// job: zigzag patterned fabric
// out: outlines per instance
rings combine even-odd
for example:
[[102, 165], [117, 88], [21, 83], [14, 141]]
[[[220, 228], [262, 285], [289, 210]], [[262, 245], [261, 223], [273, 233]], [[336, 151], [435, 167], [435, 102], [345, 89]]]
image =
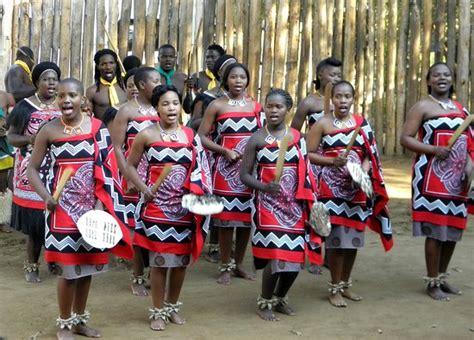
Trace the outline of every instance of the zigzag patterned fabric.
[[[129, 121], [127, 125], [125, 141], [123, 150], [125, 158], [128, 158], [135, 136], [144, 129], [158, 122], [160, 117], [156, 116], [141, 116]], [[139, 200], [139, 196], [137, 192], [136, 194], [127, 193], [127, 182], [125, 177], [121, 176], [123, 195], [127, 210], [128, 222], [128, 226], [133, 229], [136, 223], [135, 218], [135, 212], [136, 206]], [[137, 170], [143, 181], [146, 179], [146, 170], [148, 166], [146, 158], [142, 157]]]
[[191, 128], [182, 127], [190, 142], [186, 144], [177, 142], [170, 142], [160, 141], [145, 147], [145, 156], [148, 161], [147, 177], [145, 181], [149, 187], [154, 184], [166, 164], [172, 164], [171, 171], [161, 184], [155, 196], [154, 200], [146, 204], [141, 199], [137, 205], [136, 215], [137, 223], [134, 238], [134, 243], [153, 252], [168, 253], [180, 255], [186, 255], [191, 254], [195, 260], [199, 257], [209, 226], [209, 217], [198, 216], [193, 214], [181, 206], [182, 196], [189, 193], [198, 195], [211, 194], [212, 190], [209, 164], [199, 138]]
[[[264, 192], [256, 191], [252, 207], [253, 232], [252, 237], [252, 250], [257, 270], [263, 263], [257, 259], [280, 260], [298, 263], [304, 263], [306, 254], [311, 263], [322, 264], [321, 249], [321, 240], [305, 222], [308, 220], [310, 208], [314, 201], [312, 184], [308, 175], [308, 167], [306, 147], [306, 143], [297, 130], [291, 129], [293, 137], [285, 157], [285, 161], [280, 182], [281, 190], [279, 194], [269, 194]], [[278, 144], [274, 142], [265, 146], [257, 151], [257, 179], [263, 182], [271, 182], [275, 177], [275, 172], [279, 149]]]
[[[412, 216], [414, 222], [428, 222], [439, 226], [466, 229], [468, 210], [468, 193], [464, 171], [468, 157], [474, 157], [474, 141], [472, 129], [468, 129], [460, 136], [452, 147], [449, 157], [442, 161], [431, 155], [423, 154], [417, 155], [413, 166], [412, 195]], [[467, 113], [460, 103], [454, 102], [459, 111], [445, 114], [425, 120], [419, 130], [418, 137], [421, 142], [432, 145], [441, 146], [446, 146], [450, 137], [461, 124], [467, 116]], [[470, 213], [474, 213], [472, 206]]]
[[363, 117], [355, 115], [356, 127], [339, 129], [336, 132], [323, 136], [321, 145], [323, 154], [328, 157], [334, 157], [345, 150], [350, 141], [353, 132], [357, 126], [361, 126], [360, 133], [356, 139], [353, 147], [348, 156], [348, 161], [362, 164], [364, 158], [368, 155], [372, 168], [371, 174], [375, 197], [370, 200], [354, 183], [346, 167], [337, 168], [328, 166], [323, 167], [319, 175], [319, 182], [318, 199], [325, 205], [329, 212], [331, 224], [354, 228], [360, 231], [365, 230], [366, 225], [379, 234], [385, 250], [390, 250], [393, 244], [391, 224], [387, 207], [388, 197], [382, 175], [380, 162], [373, 132], [369, 124]]
[[[215, 218], [230, 221], [234, 221], [251, 222], [251, 190], [240, 181], [240, 170], [241, 160], [230, 163], [221, 155], [215, 155], [215, 161], [213, 167], [213, 175], [214, 193], [223, 199], [224, 209], [221, 213], [212, 216]], [[263, 126], [264, 118], [261, 105], [257, 101], [253, 112], [228, 112], [218, 115], [215, 126], [214, 142], [228, 149], [232, 149], [241, 154], [243, 154], [249, 137], [261, 127]]]
[[46, 212], [45, 257], [47, 262], [56, 262], [68, 265], [87, 264], [108, 264], [108, 251], [101, 249], [93, 248], [85, 242], [78, 230], [76, 224], [79, 218], [85, 213], [93, 209], [97, 200], [101, 201], [107, 211], [115, 217], [121, 228], [124, 236], [117, 246], [112, 249], [113, 253], [119, 256], [131, 259], [133, 254], [129, 232], [125, 225], [127, 219], [118, 178], [118, 168], [112, 146], [109, 133], [100, 120], [92, 118], [92, 130], [90, 134], [76, 135], [55, 140], [50, 146], [52, 165], [47, 176], [47, 186], [50, 192], [54, 192], [61, 175], [66, 168], [70, 168], [74, 170], [61, 195], [56, 209], [52, 212]]

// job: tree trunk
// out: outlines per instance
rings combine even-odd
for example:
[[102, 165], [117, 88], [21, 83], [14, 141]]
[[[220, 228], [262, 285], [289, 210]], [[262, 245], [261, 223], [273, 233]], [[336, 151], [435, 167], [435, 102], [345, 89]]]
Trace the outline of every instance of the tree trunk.
[[375, 45], [374, 24], [375, 20], [374, 18], [375, 14], [373, 9], [376, 0], [368, 0], [368, 4], [369, 9], [367, 12], [367, 48], [365, 52], [365, 57], [367, 61], [365, 71], [367, 75], [365, 78], [365, 84], [364, 86], [365, 90], [364, 113], [365, 117], [373, 122], [372, 110], [373, 98], [374, 72], [375, 58], [374, 53], [375, 49]]
[[225, 14], [226, 6], [226, 1], [224, 0], [216, 0], [216, 40], [215, 38], [216, 43], [222, 46], [225, 46], [225, 22], [226, 18]]
[[464, 105], [468, 105], [469, 81], [469, 62], [470, 64], [469, 55], [470, 31], [470, 0], [459, 0], [459, 11], [460, 15], [459, 20], [459, 38], [457, 46], [457, 66], [456, 89], [456, 99]]
[[385, 0], [377, 0], [377, 11], [376, 18], [377, 16], [376, 31], [376, 79], [375, 102], [375, 109], [373, 117], [375, 120], [375, 133], [378, 146], [381, 152], [383, 151], [384, 143], [384, 112], [385, 104], [384, 106], [385, 92], [385, 71], [386, 67], [385, 62], [385, 18]]
[[456, 54], [456, 21], [457, 13], [456, 15], [457, 5], [457, 0], [448, 0], [448, 17], [447, 22], [452, 24], [448, 24], [448, 29], [447, 52], [447, 63], [451, 70], [454, 70]]
[[445, 47], [446, 39], [445, 34], [446, 12], [446, 0], [437, 0], [436, 13], [436, 20], [435, 24], [436, 28], [434, 32], [435, 36], [434, 40], [435, 62], [439, 62], [443, 61], [445, 54]]
[[[336, 58], [342, 60], [343, 58], [343, 44], [346, 42], [342, 40], [344, 36], [344, 40], [350, 39], [354, 32], [352, 30], [349, 36], [346, 34], [347, 30], [345, 25], [344, 27], [344, 18], [346, 12], [346, 21], [347, 19], [347, 6], [349, 1], [339, 0], [334, 1], [335, 5], [334, 10], [335, 11], [334, 16], [334, 40], [333, 51], [332, 55]], [[346, 23], [347, 26], [347, 20]]]
[[356, 89], [356, 94], [357, 94], [354, 106], [354, 112], [358, 113], [363, 114], [364, 104], [364, 79], [365, 75], [364, 64], [365, 64], [364, 55], [366, 44], [367, 30], [366, 32], [367, 24], [367, 0], [362, 0], [358, 2], [357, 26], [357, 50], [356, 54], [357, 62], [357, 69], [356, 76], [357, 74]]
[[313, 4], [313, 0], [303, 0], [302, 12], [302, 21], [303, 27], [301, 39], [301, 43], [300, 64], [298, 82], [298, 94], [296, 102], [300, 103], [302, 99], [308, 95], [308, 82], [309, 68], [311, 56], [310, 52], [311, 44], [311, 11], [307, 11], [306, 8], [311, 8]]
[[274, 42], [275, 49], [273, 75], [273, 86], [277, 88], [283, 88], [285, 80], [285, 70], [286, 48], [288, 44], [288, 26], [289, 4], [289, 0], [279, 0], [278, 9], [277, 21], [276, 25], [275, 44]]
[[426, 75], [430, 65], [431, 43], [431, 32], [433, 28], [432, 15], [432, 0], [425, 0], [422, 2], [423, 6], [423, 33], [421, 67], [421, 93], [426, 93], [426, 80], [425, 75]]
[[420, 86], [419, 79], [419, 66], [420, 44], [420, 16], [418, 6], [416, 0], [410, 0], [411, 15], [410, 16], [410, 31], [409, 50], [408, 54], [409, 56], [409, 61], [407, 85], [407, 108], [408, 110], [415, 104], [418, 99], [419, 87]]
[[397, 47], [397, 1], [390, 1], [389, 4], [387, 53], [387, 79], [385, 95], [386, 99], [386, 130], [385, 155], [391, 156], [395, 153], [396, 135], [396, 97], [395, 86]]

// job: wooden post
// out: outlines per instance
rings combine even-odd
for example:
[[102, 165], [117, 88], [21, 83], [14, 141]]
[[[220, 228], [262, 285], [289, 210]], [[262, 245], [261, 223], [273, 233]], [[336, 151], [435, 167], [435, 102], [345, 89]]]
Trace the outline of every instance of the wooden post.
[[[118, 1], [120, 0], [109, 0], [108, 17], [108, 23], [107, 28], [108, 26], [108, 32], [112, 43], [117, 49], [118, 47], [118, 34], [119, 12], [119, 6]], [[109, 48], [111, 47], [107, 39], [107, 45]]]
[[225, 19], [226, 21], [225, 12], [226, 7], [225, 4], [225, 0], [216, 0], [216, 40], [215, 38], [216, 43], [222, 46], [225, 46]]
[[[176, 49], [178, 46], [178, 31], [179, 25], [178, 27], [179, 19], [179, 2], [181, 1], [176, 0], [172, 0], [170, 4], [169, 35], [169, 43], [175, 47]], [[185, 0], [180, 0], [183, 1], [187, 1]]]
[[421, 93], [426, 93], [426, 80], [425, 75], [426, 75], [430, 65], [431, 43], [431, 32], [433, 28], [432, 13], [432, 0], [425, 0], [422, 2], [423, 18], [423, 34], [421, 60]]
[[[261, 44], [256, 44], [252, 47], [252, 51], [249, 51], [248, 56], [248, 65], [250, 76], [249, 92], [254, 98], [258, 98], [259, 80], [259, 72], [261, 49]], [[262, 21], [261, 17], [262, 9], [262, 0], [250, 0], [250, 8], [248, 21], [249, 25], [249, 41], [252, 42], [257, 41], [261, 41], [262, 27]]]
[[84, 2], [81, 0], [72, 0], [72, 16], [71, 41], [71, 45], [70, 74], [72, 78], [81, 79], [81, 45], [83, 45], [83, 41], [81, 36], [82, 30], [82, 24], [84, 8]]
[[334, 25], [334, 2], [330, 0], [327, 0], [326, 4], [327, 14], [327, 46], [328, 50], [327, 51], [327, 55], [330, 56], [334, 55], [333, 43]]
[[145, 48], [145, 63], [147, 66], [154, 67], [156, 61], [155, 52], [157, 48], [156, 46], [157, 38], [157, 18], [158, 14], [159, 2], [157, 1], [150, 1], [148, 7], [146, 22]]
[[366, 46], [367, 26], [367, 0], [361, 0], [358, 2], [357, 17], [357, 50], [356, 54], [357, 70], [356, 74], [357, 78], [355, 87], [356, 89], [356, 94], [357, 94], [354, 106], [354, 112], [358, 113], [363, 114], [364, 105], [364, 82], [365, 72], [364, 65], [365, 63], [364, 54]]
[[376, 36], [376, 78], [375, 101], [375, 111], [373, 117], [375, 121], [375, 133], [378, 146], [381, 152], [382, 152], [384, 145], [384, 117], [385, 79], [385, 71], [386, 67], [385, 62], [385, 18], [385, 0], [377, 0], [376, 19], [377, 17]]
[[356, 0], [346, 0], [345, 16], [344, 35], [344, 49], [343, 53], [344, 57], [343, 70], [343, 77], [347, 80], [354, 84], [355, 78], [355, 64], [356, 60], [355, 58], [356, 52], [355, 48], [356, 28], [355, 22], [356, 20]]
[[105, 4], [105, 0], [98, 0], [97, 3], [96, 24], [96, 50], [100, 50], [105, 48], [105, 31], [106, 17]]
[[134, 37], [132, 42], [132, 46], [133, 54], [137, 56], [138, 58], [143, 59], [143, 55], [145, 43], [145, 30], [146, 8], [146, 1], [134, 1], [134, 16], [133, 27]]
[[445, 51], [445, 45], [446, 41], [445, 34], [446, 12], [446, 0], [437, 0], [436, 11], [436, 19], [435, 26], [436, 28], [434, 32], [435, 36], [434, 40], [435, 62], [440, 62], [444, 59]]
[[386, 130], [385, 151], [385, 155], [392, 156], [395, 151], [395, 144], [397, 144], [396, 137], [396, 117], [395, 119], [396, 111], [395, 82], [396, 72], [397, 32], [397, 11], [398, 1], [389, 1], [387, 39], [387, 80], [385, 93], [386, 101]]
[[322, 59], [328, 57], [331, 53], [328, 44], [328, 32], [329, 26], [328, 28], [327, 5], [326, 0], [319, 1], [315, 1], [314, 6], [316, 7], [316, 11], [318, 15], [317, 21], [319, 28], [319, 35], [317, 38], [319, 41], [319, 49], [320, 53], [317, 60], [316, 64]]
[[[18, 46], [19, 40], [19, 11], [20, 5], [16, 4], [14, 6], [13, 4], [12, 19], [12, 29], [11, 50], [13, 60], [15, 58], [16, 50], [18, 49], [19, 45]], [[37, 58], [37, 52], [34, 57]]]
[[[180, 16], [180, 21], [182, 20], [184, 25], [184, 29], [180, 31], [181, 35], [180, 38], [180, 42], [183, 41], [182, 48], [181, 46], [180, 53], [183, 58], [183, 62], [180, 66], [180, 70], [185, 73], [188, 73], [187, 65], [192, 65], [190, 60], [188, 60], [189, 52], [193, 47], [195, 43], [193, 38], [192, 27], [192, 15], [189, 15], [190, 13], [192, 14], [192, 2], [188, 1], [185, 1], [186, 4], [184, 8], [184, 12], [187, 13], [181, 18]], [[196, 49], [192, 50], [192, 55], [194, 55]], [[193, 69], [191, 69], [191, 73], [193, 73]], [[198, 69], [194, 69], [194, 71], [198, 71]]]
[[58, 58], [59, 52], [60, 33], [61, 27], [60, 28], [61, 8], [61, 1], [57, 0], [55, 0], [54, 7], [54, 19], [53, 23], [52, 40], [52, 54], [51, 59], [53, 62], [58, 64], [59, 62]]
[[31, 32], [31, 42], [30, 47], [34, 54], [36, 62], [39, 60], [38, 55], [39, 57], [41, 39], [42, 21], [43, 16], [42, 15], [42, 0], [32, 0], [31, 4], [32, 8]]
[[169, 0], [161, 0], [161, 5], [159, 17], [159, 37], [158, 46], [168, 43], [169, 39]]
[[[286, 82], [285, 87], [292, 97], [292, 98], [296, 99], [297, 90], [298, 72], [298, 56], [299, 36], [300, 14], [300, 0], [292, 0], [290, 8], [289, 27], [289, 31], [287, 49], [286, 78]], [[315, 42], [314, 35], [315, 35], [314, 30], [315, 25], [313, 19], [313, 43]], [[318, 6], [313, 6], [314, 9]]]
[[278, 9], [278, 13], [276, 23], [276, 31], [279, 34], [275, 34], [275, 41], [273, 77], [273, 86], [277, 88], [283, 88], [285, 80], [285, 64], [286, 54], [288, 42], [288, 26], [289, 4], [289, 0], [279, 0]]
[[407, 83], [407, 100], [406, 107], [408, 111], [415, 103], [418, 99], [419, 81], [418, 82], [419, 72], [420, 39], [420, 17], [418, 5], [416, 0], [410, 0], [411, 15], [410, 16], [409, 26], [410, 34], [408, 55], [410, 56], [409, 61]]
[[264, 48], [263, 54], [262, 73], [261, 98], [262, 97], [266, 96], [271, 86], [272, 79], [272, 63], [274, 51], [274, 45], [273, 47], [274, 39], [275, 28], [276, 14], [276, 2], [269, 0], [265, 0], [265, 11], [266, 15], [265, 19]]
[[131, 10], [132, 4], [132, 0], [122, 0], [122, 10], [118, 30], [118, 44], [119, 54], [122, 59], [126, 57], [128, 54], [129, 31], [130, 25]]
[[12, 29], [14, 17], [13, 12], [14, 7], [9, 0], [0, 0], [0, 28], [2, 33], [0, 35], [0, 89], [4, 89], [4, 81], [3, 83], [4, 76], [10, 66], [11, 62], [11, 55], [12, 33]]
[[346, 21], [347, 19], [347, 13], [348, 5], [347, 1], [343, 0], [336, 0], [334, 8], [334, 27], [333, 25], [334, 37], [333, 51], [332, 55], [336, 58], [344, 61], [344, 67], [349, 60], [346, 61], [343, 57], [343, 36], [345, 40], [351, 39], [354, 32], [352, 31], [349, 36], [345, 33], [347, 25], [347, 20], [344, 24], [344, 14], [346, 10]]
[[[202, 49], [205, 50], [214, 40], [214, 35], [215, 31], [214, 24], [214, 19], [212, 15], [204, 15], [203, 18], [203, 34]], [[206, 9], [205, 13], [215, 13], [216, 0], [204, 0], [204, 8]]]
[[94, 68], [93, 53], [92, 47], [94, 42], [94, 32], [95, 10], [96, 1], [92, 0], [86, 0], [85, 2], [84, 23], [83, 42], [82, 61], [83, 65], [82, 70], [82, 81], [86, 87], [92, 84]]
[[234, 0], [234, 7], [233, 5], [234, 13], [234, 21], [233, 19], [234, 25], [235, 34], [234, 45], [234, 53], [239, 61], [245, 63], [244, 59], [243, 46], [243, 36], [244, 32], [243, 29], [243, 17], [244, 1], [240, 0]]
[[30, 13], [31, 9], [28, 1], [23, 1], [20, 5], [20, 13], [19, 36], [19, 47], [22, 46], [29, 46], [30, 44], [30, 18], [31, 20]]
[[364, 112], [365, 117], [373, 122], [372, 111], [373, 98], [374, 72], [375, 59], [374, 55], [375, 45], [375, 37], [374, 33], [375, 21], [375, 11], [373, 10], [376, 0], [368, 0], [368, 5], [369, 9], [367, 12], [367, 47], [365, 51], [365, 57], [367, 61], [366, 66], [366, 73], [364, 89], [365, 89]]
[[243, 26], [242, 39], [242, 40], [241, 44], [238, 36], [238, 43], [242, 49], [243, 59], [244, 64], [248, 65], [248, 55], [249, 53], [253, 53], [253, 51], [249, 51], [248, 45], [249, 46], [250, 46], [249, 41], [249, 35], [250, 29], [248, 23], [249, 11], [250, 1], [242, 1], [240, 4], [240, 10], [241, 14], [239, 24]]
[[59, 66], [61, 70], [63, 78], [67, 77], [70, 73], [69, 72], [71, 53], [71, 26], [73, 26], [71, 18], [71, 0], [65, 0], [61, 2], [61, 20], [60, 24], [61, 28], [60, 33], [60, 53]]
[[303, 4], [301, 8], [303, 12], [302, 15], [302, 21], [303, 27], [301, 41], [300, 65], [299, 69], [298, 84], [298, 94], [297, 98], [296, 103], [300, 103], [302, 99], [306, 97], [308, 93], [308, 75], [310, 74], [309, 69], [309, 63], [311, 56], [310, 52], [311, 44], [311, 11], [307, 11], [306, 9], [311, 7], [313, 3], [313, 0], [303, 0]]
[[[204, 66], [204, 50], [202, 49], [203, 43], [203, 39], [204, 17], [204, 0], [195, 0], [194, 4], [195, 12], [195, 21], [193, 31], [194, 29], [194, 34], [196, 41], [196, 47], [195, 51], [196, 51], [195, 57], [196, 69]], [[201, 25], [201, 29], [199, 31], [199, 25]]]
[[456, 36], [456, 20], [457, 0], [448, 0], [448, 16], [447, 21], [448, 25], [447, 52], [447, 63], [451, 70], [454, 70], [456, 54], [456, 45], [457, 41]]
[[54, 9], [54, 0], [43, 0], [42, 7], [43, 17], [41, 39], [41, 56], [40, 61], [51, 61], [52, 34], [53, 27]]
[[[469, 81], [469, 54], [470, 32], [470, 0], [459, 0], [459, 38], [457, 46], [457, 58], [456, 81], [456, 99], [464, 105], [468, 105]], [[474, 73], [474, 70], [470, 71]]]
[[225, 35], [225, 47], [227, 51], [228, 54], [234, 54], [234, 19], [233, 0], [226, 0], [225, 3], [225, 22], [226, 26]]
[[[319, 41], [322, 39], [321, 33], [322, 28], [320, 26], [320, 3], [314, 2], [312, 9], [312, 50], [312, 61], [313, 65], [312, 69], [314, 75], [316, 68], [317, 64], [321, 59], [321, 49]], [[291, 29], [292, 31], [292, 23], [291, 25], [292, 19], [293, 7], [297, 7], [292, 4], [290, 8], [290, 27], [289, 40], [292, 36]], [[299, 6], [297, 6], [298, 10], [299, 10]]]
[[400, 17], [399, 28], [399, 32], [396, 68], [396, 94], [397, 98], [396, 115], [396, 139], [395, 148], [396, 154], [400, 155], [403, 154], [403, 148], [399, 142], [405, 118], [406, 106], [406, 74], [407, 52], [408, 21], [409, 15], [409, 7], [408, 0], [401, 0], [399, 16]]
[[188, 24], [187, 19], [190, 17], [192, 20], [192, 15], [187, 15], [186, 0], [184, 0], [179, 2], [179, 7], [177, 8], [179, 16], [178, 28], [179, 26], [177, 45], [175, 46], [178, 52], [177, 65], [179, 65], [178, 69], [186, 74], [188, 70], [188, 62], [187, 64], [188, 57], [188, 53], [190, 50], [190, 46], [186, 44], [185, 40], [186, 38], [186, 28]]

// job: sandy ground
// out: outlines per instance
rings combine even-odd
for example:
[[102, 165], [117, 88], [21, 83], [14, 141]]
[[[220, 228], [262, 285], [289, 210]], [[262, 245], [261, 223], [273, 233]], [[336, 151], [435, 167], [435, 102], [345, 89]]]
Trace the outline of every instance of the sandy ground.
[[[450, 266], [452, 282], [463, 290], [463, 296], [453, 296], [449, 302], [436, 302], [425, 295], [421, 278], [425, 273], [423, 251], [424, 241], [410, 236], [410, 160], [398, 158], [384, 161], [384, 170], [391, 198], [390, 206], [396, 244], [391, 252], [385, 254], [376, 235], [367, 232], [366, 247], [360, 251], [353, 272], [354, 290], [365, 298], [361, 303], [349, 302], [348, 308], [340, 309], [331, 306], [327, 301], [328, 270], [324, 270], [322, 275], [312, 275], [305, 271], [301, 273], [290, 293], [290, 302], [298, 314], [293, 317], [282, 316], [280, 322], [263, 322], [255, 313], [256, 298], [259, 293], [261, 272], [256, 283], [235, 278], [231, 286], [221, 286], [215, 283], [217, 271], [215, 266], [203, 260], [189, 268], [181, 298], [184, 303], [182, 311], [188, 322], [184, 326], [169, 325], [165, 332], [156, 333], [148, 329], [148, 309], [151, 305], [150, 299], [132, 296], [129, 289], [129, 272], [113, 266], [107, 274], [94, 278], [88, 308], [92, 315], [91, 326], [100, 329], [104, 338], [114, 339], [181, 338], [200, 339], [229, 338], [321, 338], [474, 338], [474, 231], [474, 219], [470, 217], [468, 230], [457, 248]], [[24, 256], [24, 240], [20, 233], [6, 234], [0, 233], [0, 335], [8, 339], [24, 339], [32, 336], [40, 339], [53, 338], [55, 334], [55, 320], [58, 314], [56, 303], [55, 277], [47, 273], [44, 264], [41, 268], [42, 284], [27, 284], [23, 278], [22, 264]], [[251, 267], [251, 256], [246, 257], [246, 266]]]

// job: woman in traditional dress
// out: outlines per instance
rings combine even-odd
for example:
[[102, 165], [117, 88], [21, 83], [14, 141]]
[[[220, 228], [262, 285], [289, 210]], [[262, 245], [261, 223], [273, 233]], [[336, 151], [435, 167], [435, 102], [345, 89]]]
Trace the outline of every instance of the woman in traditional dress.
[[[243, 261], [250, 234], [251, 210], [251, 189], [242, 183], [239, 175], [242, 155], [249, 137], [262, 126], [264, 120], [261, 105], [246, 96], [246, 90], [249, 80], [249, 74], [245, 65], [235, 63], [227, 67], [223, 76], [222, 83], [226, 94], [212, 102], [206, 111], [198, 131], [204, 147], [213, 153], [214, 162], [213, 169], [213, 189], [215, 194], [223, 198], [224, 212], [212, 216], [214, 225], [219, 228], [219, 241], [221, 256], [220, 274], [217, 282], [221, 284], [231, 284], [231, 272], [236, 276], [251, 280], [255, 279], [253, 275], [246, 272], [243, 267]], [[232, 257], [232, 244], [234, 229], [236, 228], [235, 261]]]
[[[57, 334], [58, 339], [72, 339], [72, 333], [93, 337], [100, 337], [100, 332], [87, 326], [90, 315], [86, 309], [87, 299], [93, 275], [105, 272], [108, 266], [108, 249], [96, 249], [85, 242], [76, 225], [81, 216], [92, 209], [107, 210], [118, 221], [124, 237], [112, 250], [116, 255], [132, 259], [131, 241], [125, 225], [126, 215], [118, 179], [118, 169], [108, 131], [101, 121], [83, 114], [81, 110], [81, 103], [85, 98], [82, 84], [77, 79], [69, 78], [59, 83], [58, 94], [58, 104], [62, 114], [61, 118], [46, 124], [38, 134], [28, 169], [28, 176], [32, 186], [45, 203], [46, 207], [45, 258], [51, 272], [57, 275], [58, 302], [60, 315], [56, 322], [59, 327]], [[52, 198], [66, 169], [72, 169], [73, 173], [64, 188], [58, 200]], [[45, 186], [40, 174], [42, 162], [49, 152], [51, 160]]]
[[[181, 303], [179, 297], [184, 280], [187, 266], [190, 262], [190, 256], [197, 260], [202, 249], [208, 228], [208, 219], [194, 214], [182, 207], [181, 202], [184, 195], [190, 193], [197, 195], [203, 195], [212, 191], [209, 165], [199, 138], [192, 129], [179, 124], [181, 109], [181, 99], [177, 89], [172, 85], [160, 85], [153, 90], [152, 103], [159, 113], [160, 119], [157, 125], [149, 126], [136, 135], [127, 163], [128, 177], [142, 194], [136, 213], [137, 221], [134, 237], [134, 244], [149, 250], [149, 262], [151, 269], [151, 290], [153, 307], [150, 311], [150, 327], [154, 330], [164, 330], [168, 320], [176, 324], [182, 324], [186, 321], [179, 315]], [[164, 179], [155, 192], [152, 187], [166, 166], [172, 165], [170, 172]], [[144, 180], [137, 170], [143, 156], [148, 160]]]
[[474, 213], [473, 205], [469, 207], [468, 194], [473, 166], [474, 143], [472, 131], [472, 125], [462, 133], [452, 146], [448, 146], [449, 140], [455, 131], [469, 115], [466, 109], [458, 102], [452, 100], [453, 88], [452, 70], [444, 63], [436, 63], [430, 67], [426, 77], [428, 96], [417, 102], [409, 111], [402, 133], [400, 141], [403, 146], [417, 154], [414, 162], [412, 184], [413, 236], [425, 236], [425, 256], [427, 271], [427, 294], [435, 300], [449, 300], [448, 294], [461, 294], [460, 290], [447, 282], [447, 270], [456, 245], [461, 238], [466, 226], [468, 213]]
[[[243, 183], [255, 190], [253, 205], [253, 217], [252, 250], [256, 269], [263, 269], [262, 290], [257, 300], [257, 313], [263, 319], [269, 321], [278, 321], [272, 310], [288, 315], [296, 315], [288, 303], [287, 294], [299, 272], [304, 266], [306, 253], [312, 263], [321, 263], [320, 238], [305, 223], [308, 219], [310, 206], [313, 201], [313, 189], [308, 176], [308, 165], [306, 157], [306, 143], [299, 131], [287, 127], [285, 123], [286, 116], [293, 104], [291, 96], [283, 89], [271, 89], [267, 95], [265, 103], [265, 112], [267, 124], [261, 129], [254, 133], [247, 144], [241, 165], [241, 178]], [[286, 153], [281, 178], [276, 180], [275, 175], [280, 143], [284, 137], [289, 139], [288, 149]], [[256, 166], [256, 178], [253, 172]]]
[[[382, 176], [381, 169], [373, 132], [368, 122], [361, 116], [350, 113], [354, 97], [354, 88], [348, 81], [340, 81], [333, 86], [332, 93], [332, 100], [334, 107], [334, 113], [323, 117], [320, 121], [313, 126], [308, 136], [308, 151], [310, 161], [322, 167], [319, 177], [318, 200], [324, 204], [329, 213], [332, 226], [331, 234], [325, 239], [329, 260], [329, 267], [331, 274], [329, 302], [336, 307], [347, 307], [344, 297], [357, 302], [363, 299], [352, 291], [351, 272], [358, 250], [364, 246], [364, 232], [366, 225], [380, 234], [385, 250], [389, 250], [393, 245], [390, 221], [388, 217], [387, 205], [388, 199]], [[355, 183], [347, 166], [349, 162], [354, 163], [366, 173], [373, 188], [373, 193]], [[351, 140], [358, 127], [361, 127], [360, 132], [356, 137], [352, 149], [348, 148]], [[322, 154], [317, 151], [320, 144], [322, 148]]]
[[[37, 91], [34, 95], [19, 102], [13, 110], [7, 120], [8, 132], [8, 142], [16, 148], [13, 184], [13, 201], [11, 221], [11, 226], [21, 231], [27, 235], [27, 259], [24, 266], [26, 282], [40, 282], [39, 271], [39, 258], [44, 239], [44, 203], [42, 199], [32, 188], [26, 175], [26, 170], [29, 163], [36, 135], [43, 124], [61, 115], [57, 104], [56, 97], [57, 88], [61, 73], [59, 68], [56, 64], [49, 62], [43, 62], [36, 65], [32, 73], [32, 79]], [[48, 155], [44, 161], [44, 166], [39, 173], [44, 177], [51, 161]]]

